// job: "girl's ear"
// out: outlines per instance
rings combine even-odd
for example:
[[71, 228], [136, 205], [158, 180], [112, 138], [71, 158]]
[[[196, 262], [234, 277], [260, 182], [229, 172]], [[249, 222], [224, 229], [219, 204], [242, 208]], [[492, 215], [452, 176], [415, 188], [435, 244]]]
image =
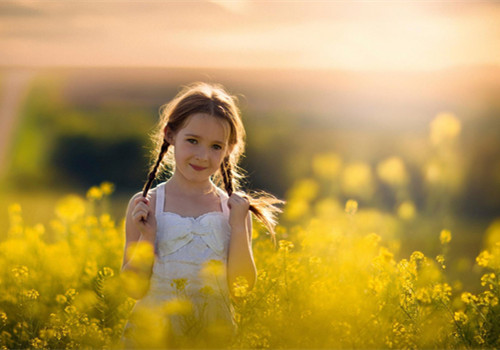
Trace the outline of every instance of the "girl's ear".
[[234, 149], [234, 145], [229, 145], [226, 152], [225, 158], [229, 158], [229, 157], [233, 151]]
[[164, 138], [168, 143], [173, 145], [175, 142], [175, 134], [170, 128], [167, 124], [164, 129]]

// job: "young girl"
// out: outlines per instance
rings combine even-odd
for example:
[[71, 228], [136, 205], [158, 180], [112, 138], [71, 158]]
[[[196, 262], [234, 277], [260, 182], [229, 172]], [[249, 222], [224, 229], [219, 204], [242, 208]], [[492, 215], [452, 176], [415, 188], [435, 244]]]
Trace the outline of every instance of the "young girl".
[[[193, 339], [207, 337], [214, 330], [234, 327], [231, 300], [237, 301], [234, 287], [244, 279], [251, 290], [256, 278], [256, 269], [252, 252], [252, 222], [249, 210], [264, 224], [274, 240], [275, 215], [280, 211], [275, 205], [282, 202], [264, 192], [255, 198], [239, 191], [239, 182], [242, 177], [237, 164], [244, 150], [245, 132], [235, 100], [221, 86], [202, 83], [197, 83], [186, 88], [162, 109], [158, 132], [154, 137], [158, 146], [148, 180], [142, 192], [135, 195], [130, 201], [126, 216], [126, 240], [122, 271], [133, 271], [138, 274], [142, 273], [149, 282], [149, 288], [145, 295], [131, 295], [136, 299], [140, 299], [133, 308], [132, 317], [142, 306], [154, 308], [174, 300], [187, 300], [191, 311], [171, 316], [166, 323], [168, 329], [170, 345], [193, 345]], [[154, 249], [154, 260], [149, 267], [138, 270], [129, 248], [140, 242], [148, 242]], [[141, 345], [134, 343], [141, 327], [130, 320], [125, 329], [127, 345]], [[174, 171], [169, 180], [150, 190], [151, 185], [161, 168], [166, 168]]]

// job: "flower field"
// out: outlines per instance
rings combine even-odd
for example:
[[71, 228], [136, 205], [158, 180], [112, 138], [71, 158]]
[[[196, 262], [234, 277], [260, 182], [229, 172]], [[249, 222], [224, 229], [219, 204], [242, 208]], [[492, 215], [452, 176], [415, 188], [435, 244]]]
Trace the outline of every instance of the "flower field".
[[[454, 191], [461, 186], [461, 175], [453, 143], [460, 133], [461, 124], [451, 116], [443, 115], [432, 122], [430, 140], [436, 150], [422, 168], [429, 193], [439, 193], [439, 197], [426, 196], [425, 208], [419, 207], [410, 197], [408, 189], [411, 183], [404, 160], [398, 157], [390, 157], [374, 166], [362, 163], [346, 163], [336, 154], [320, 154], [312, 159], [313, 176], [299, 181], [288, 191], [287, 202], [280, 220], [275, 246], [259, 225], [254, 226], [254, 253], [258, 271], [258, 280], [254, 289], [248, 292], [244, 280], [237, 287], [242, 300], [235, 307], [238, 330], [229, 345], [234, 348], [465, 348], [498, 348], [500, 344], [500, 244], [500, 222], [493, 221], [487, 231], [484, 247], [470, 263], [453, 253], [451, 246], [456, 236], [447, 226], [433, 232], [419, 232], [437, 226], [418, 224], [432, 220], [423, 212], [437, 210], [447, 218]], [[120, 274], [124, 242], [123, 220], [114, 221], [107, 210], [113, 184], [105, 183], [90, 189], [85, 198], [70, 194], [54, 204], [54, 215], [48, 226], [29, 226], [23, 223], [22, 208], [16, 204], [10, 205], [7, 237], [0, 245], [0, 347], [7, 349], [20, 348], [122, 348], [121, 335], [135, 301], [126, 292], [147, 287], [142, 277]], [[182, 300], [172, 301], [153, 312], [141, 314], [141, 348], [163, 348], [168, 342], [168, 327], [160, 326], [160, 319], [168, 315], [189, 313], [189, 306]], [[432, 239], [433, 255], [417, 251], [407, 254], [401, 249], [406, 231], [410, 229]], [[393, 211], [384, 211], [368, 205], [365, 196], [376, 193], [375, 180], [388, 188], [396, 204]], [[227, 338], [227, 330], [214, 325], [206, 338], [184, 345], [188, 347], [217, 347], [221, 338]], [[472, 285], [455, 277], [473, 274], [478, 279]], [[152, 257], [146, 248], [143, 252], [144, 260]]]

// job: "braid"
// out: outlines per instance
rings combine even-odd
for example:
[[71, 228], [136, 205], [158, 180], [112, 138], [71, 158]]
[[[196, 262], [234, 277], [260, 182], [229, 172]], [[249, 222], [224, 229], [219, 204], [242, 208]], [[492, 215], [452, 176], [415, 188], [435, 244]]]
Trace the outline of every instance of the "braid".
[[[269, 195], [263, 195], [259, 198], [253, 198], [249, 195], [244, 195], [249, 201], [249, 210], [254, 213], [258, 220], [265, 225], [269, 232], [274, 243], [275, 243], [275, 234], [274, 227], [276, 223], [274, 215], [282, 210], [280, 210], [273, 205], [284, 203]], [[225, 158], [220, 167], [222, 177], [226, 191], [229, 196], [234, 192], [233, 183], [233, 175], [231, 166], [227, 157]]]
[[156, 176], [157, 171], [162, 160], [167, 151], [170, 144], [164, 139], [159, 155], [159, 156], [155, 164], [150, 172], [148, 176], [148, 180], [145, 185], [143, 189], [143, 194], [141, 196], [146, 197], [149, 190]]
[[229, 163], [227, 156], [221, 164], [221, 173], [226, 191], [230, 197], [233, 192], [234, 190], [233, 187], [232, 174], [232, 170]]

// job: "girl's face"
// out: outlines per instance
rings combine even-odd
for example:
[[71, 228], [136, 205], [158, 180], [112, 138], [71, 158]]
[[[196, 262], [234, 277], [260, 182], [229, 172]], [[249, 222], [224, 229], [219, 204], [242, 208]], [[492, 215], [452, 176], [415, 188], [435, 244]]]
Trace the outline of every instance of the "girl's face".
[[167, 127], [165, 131], [167, 140], [170, 144], [174, 146], [175, 166], [175, 172], [182, 176], [189, 181], [198, 182], [202, 182], [206, 181], [219, 169], [224, 157], [230, 153], [228, 144], [229, 132], [229, 126], [227, 122], [218, 118], [202, 113], [198, 113], [190, 116], [183, 127], [174, 134]]

